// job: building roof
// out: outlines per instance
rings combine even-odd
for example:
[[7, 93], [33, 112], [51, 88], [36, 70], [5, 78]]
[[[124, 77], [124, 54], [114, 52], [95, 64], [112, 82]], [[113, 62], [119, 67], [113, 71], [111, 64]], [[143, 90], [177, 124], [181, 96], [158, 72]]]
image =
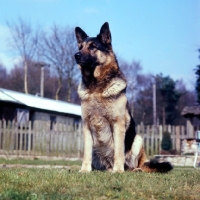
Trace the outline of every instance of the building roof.
[[190, 117], [200, 116], [200, 105], [195, 105], [191, 106], [187, 106], [185, 107], [184, 108], [181, 113], [181, 115], [185, 116], [183, 117], [192, 116]]
[[30, 107], [44, 110], [58, 112], [67, 114], [71, 114], [81, 116], [81, 106], [75, 104], [69, 103], [62, 101], [45, 98], [28, 94], [21, 93], [14, 91], [9, 90], [1, 88], [0, 89], [0, 101], [15, 103], [16, 103]]

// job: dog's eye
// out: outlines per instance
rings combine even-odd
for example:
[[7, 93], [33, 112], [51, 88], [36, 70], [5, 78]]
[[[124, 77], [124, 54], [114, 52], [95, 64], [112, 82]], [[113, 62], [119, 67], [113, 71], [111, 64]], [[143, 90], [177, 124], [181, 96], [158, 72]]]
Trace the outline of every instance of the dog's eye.
[[80, 51], [83, 47], [82, 43], [79, 47], [79, 49]]
[[90, 50], [92, 50], [98, 47], [95, 45], [97, 44], [91, 43], [89, 47]]

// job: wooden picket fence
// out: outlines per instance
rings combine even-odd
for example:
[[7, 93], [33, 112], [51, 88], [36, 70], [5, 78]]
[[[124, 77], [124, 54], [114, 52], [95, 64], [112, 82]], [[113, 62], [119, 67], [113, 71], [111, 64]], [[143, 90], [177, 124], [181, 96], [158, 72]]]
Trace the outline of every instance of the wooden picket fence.
[[81, 132], [81, 123], [75, 125], [69, 122], [68, 124], [57, 123], [55, 124], [50, 124], [50, 122], [40, 121], [36, 121], [33, 123], [30, 122], [25, 126], [21, 124], [20, 126], [13, 122], [0, 121], [0, 153], [7, 155], [16, 155], [21, 156], [25, 155], [34, 156], [45, 156], [78, 157], [78, 158], [82, 157], [83, 151], [83, 140]]
[[136, 127], [136, 131], [138, 135], [139, 133], [143, 138], [145, 150], [148, 156], [151, 156], [160, 154], [161, 150], [161, 143], [163, 135], [163, 132], [166, 131], [170, 133], [172, 141], [172, 148], [176, 153], [180, 154], [181, 152], [181, 142], [183, 139], [190, 138], [196, 138], [196, 131], [199, 130], [200, 130], [200, 127], [192, 127], [194, 126], [188, 127], [191, 129], [189, 130], [184, 126], [175, 126], [167, 125], [163, 127], [162, 125], [158, 126], [147, 126], [139, 125]]
[[[79, 158], [83, 156], [83, 136], [82, 132], [81, 123], [77, 124], [73, 124], [70, 122], [67, 124], [58, 123], [54, 124], [50, 124], [50, 122], [41, 121], [29, 122], [26, 126], [22, 125], [18, 125], [14, 122], [8, 121], [0, 121], [0, 154], [9, 155], [14, 155], [21, 156], [25, 155], [34, 156], [57, 156], [66, 158], [67, 157], [73, 157]], [[164, 131], [168, 131], [171, 135], [174, 150], [179, 153], [181, 152], [181, 140], [185, 138], [192, 137], [196, 137], [187, 134], [186, 126], [164, 126], [166, 127], [158, 126], [146, 126], [138, 125], [136, 128], [136, 132], [142, 136], [144, 140], [144, 145], [147, 155], [150, 156], [160, 153], [162, 136]], [[195, 129], [199, 130], [199, 127], [193, 128], [195, 134]]]

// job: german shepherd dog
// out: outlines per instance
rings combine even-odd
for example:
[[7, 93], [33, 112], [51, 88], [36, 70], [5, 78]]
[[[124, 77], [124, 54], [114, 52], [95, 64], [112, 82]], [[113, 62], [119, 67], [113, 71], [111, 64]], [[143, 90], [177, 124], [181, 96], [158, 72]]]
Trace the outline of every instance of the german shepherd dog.
[[82, 76], [82, 81], [78, 88], [78, 93], [81, 99], [83, 127], [84, 141], [84, 157], [80, 172], [89, 172], [92, 170], [106, 170], [114, 172], [122, 172], [125, 170], [152, 172], [169, 172], [172, 168], [171, 164], [167, 162], [161, 163], [154, 161], [147, 162], [146, 155], [143, 146], [143, 141], [140, 135], [136, 135], [135, 128], [135, 123], [131, 115], [128, 104], [127, 98], [125, 93], [127, 84], [125, 77], [119, 68], [117, 60], [112, 49], [111, 40], [111, 33], [109, 29], [109, 25], [107, 22], [103, 24], [97, 37], [88, 37], [86, 33], [81, 28], [77, 27], [75, 29], [75, 33], [79, 49], [79, 50], [75, 55], [75, 59], [80, 68]]

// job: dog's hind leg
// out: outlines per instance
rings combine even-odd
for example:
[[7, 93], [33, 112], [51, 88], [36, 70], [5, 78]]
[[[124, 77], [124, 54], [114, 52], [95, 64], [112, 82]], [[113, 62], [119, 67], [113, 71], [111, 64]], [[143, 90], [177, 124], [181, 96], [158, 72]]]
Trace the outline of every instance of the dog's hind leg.
[[132, 164], [134, 168], [140, 168], [145, 161], [146, 163], [146, 157], [143, 146], [143, 140], [141, 136], [140, 135], [136, 135], [133, 142], [131, 150], [131, 155], [132, 153], [131, 157], [132, 157], [133, 164]]

